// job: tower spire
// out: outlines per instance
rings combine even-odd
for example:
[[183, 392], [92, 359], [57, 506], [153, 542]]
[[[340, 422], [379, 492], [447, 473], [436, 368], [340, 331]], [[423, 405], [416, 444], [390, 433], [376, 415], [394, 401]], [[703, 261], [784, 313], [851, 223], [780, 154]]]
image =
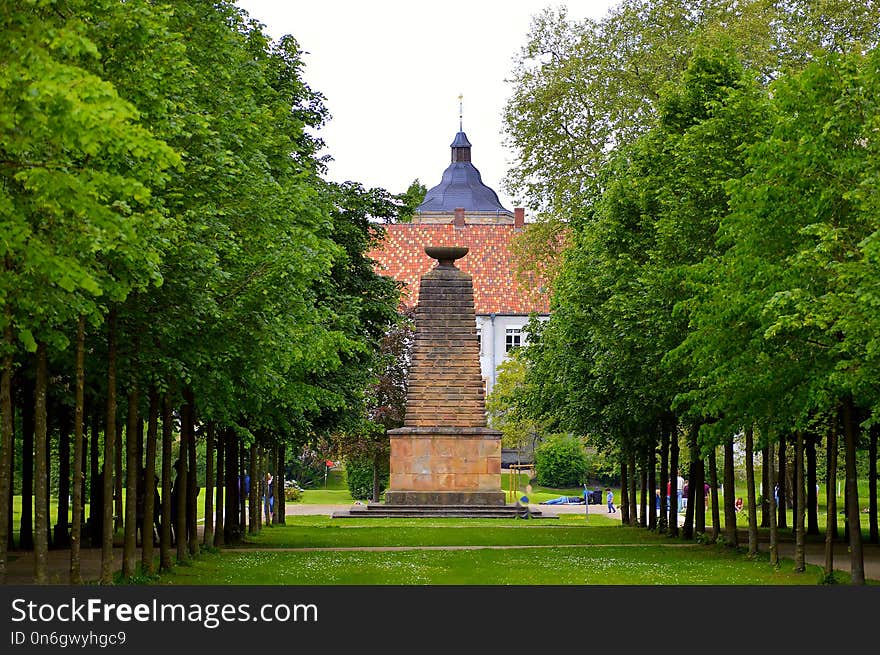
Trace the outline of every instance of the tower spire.
[[460, 123], [459, 132], [463, 131], [463, 114], [462, 107], [463, 95], [461, 92], [458, 97], [459, 101], [459, 115]]

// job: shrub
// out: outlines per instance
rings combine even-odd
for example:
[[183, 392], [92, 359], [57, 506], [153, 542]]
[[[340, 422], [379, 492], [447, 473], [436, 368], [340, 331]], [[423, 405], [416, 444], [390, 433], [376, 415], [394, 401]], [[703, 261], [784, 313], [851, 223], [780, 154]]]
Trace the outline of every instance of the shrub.
[[285, 500], [289, 502], [298, 502], [302, 500], [303, 495], [303, 491], [299, 488], [295, 486], [286, 486], [285, 491]]
[[[373, 464], [371, 459], [353, 459], [346, 461], [345, 467], [348, 489], [353, 499], [360, 500], [372, 500], [373, 486]], [[380, 461], [379, 472], [379, 489], [380, 493], [386, 488], [389, 480], [388, 461], [384, 460], [384, 467]]]
[[[594, 448], [586, 448], [587, 471], [591, 474], [590, 477], [594, 482], [606, 486], [616, 486], [619, 482], [619, 469], [617, 463], [603, 453], [598, 451]], [[586, 482], [590, 483], [589, 478]]]
[[543, 442], [535, 451], [536, 480], [540, 486], [559, 488], [579, 486], [583, 483], [587, 471], [588, 463], [584, 447], [580, 440], [573, 437], [558, 435], [554, 435]]

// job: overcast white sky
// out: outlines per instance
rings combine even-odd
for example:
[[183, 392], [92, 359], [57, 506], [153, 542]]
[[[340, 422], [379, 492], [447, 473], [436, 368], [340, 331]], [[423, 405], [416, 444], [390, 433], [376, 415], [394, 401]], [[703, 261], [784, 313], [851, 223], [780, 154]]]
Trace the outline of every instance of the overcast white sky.
[[429, 189], [437, 184], [450, 160], [450, 146], [459, 125], [459, 94], [463, 94], [463, 128], [472, 144], [472, 158], [485, 183], [498, 193], [503, 205], [509, 209], [523, 204], [505, 194], [501, 182], [510, 164], [511, 154], [503, 147], [502, 112], [511, 87], [505, 81], [512, 71], [514, 57], [525, 43], [532, 16], [548, 6], [567, 5], [570, 18], [601, 18], [619, 0], [573, 0], [567, 3], [539, 0], [442, 0], [431, 2], [412, 0], [237, 0], [236, 4], [264, 25], [272, 38], [292, 33], [306, 53], [304, 75], [309, 86], [323, 94], [332, 118], [320, 132], [334, 161], [329, 164], [328, 177], [335, 181], [355, 180], [369, 187], [382, 187], [393, 193], [403, 192], [416, 177]]

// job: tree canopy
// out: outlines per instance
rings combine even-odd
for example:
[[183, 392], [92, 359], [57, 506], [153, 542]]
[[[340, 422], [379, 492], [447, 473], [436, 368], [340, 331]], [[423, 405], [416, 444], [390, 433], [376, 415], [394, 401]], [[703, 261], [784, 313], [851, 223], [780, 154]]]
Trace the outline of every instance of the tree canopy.
[[[158, 417], [163, 396], [165, 430], [181, 430], [180, 457], [195, 484], [195, 440], [211, 430], [228, 448], [224, 474], [261, 458], [252, 448], [300, 447], [322, 435], [360, 425], [366, 413], [367, 391], [380, 371], [380, 341], [397, 320], [398, 288], [394, 282], [375, 273], [367, 253], [383, 233], [375, 224], [408, 211], [422, 188], [416, 182], [405, 195], [327, 181], [318, 131], [329, 116], [321, 95], [302, 80], [302, 52], [293, 35], [271, 40], [259, 24], [231, 2], [27, 0], [3, 9], [0, 79], [0, 259], [0, 330], [3, 334], [3, 457], [10, 457], [15, 426], [5, 421], [19, 402], [14, 391], [36, 380], [36, 393], [80, 410], [86, 402], [91, 421], [103, 426], [103, 468], [119, 497], [122, 469], [110, 461], [123, 445], [117, 430], [117, 388], [128, 418], [125, 444], [128, 492], [134, 497], [138, 461], [144, 462], [138, 416]], [[70, 346], [86, 356], [83, 400], [64, 399], [76, 386]], [[60, 420], [37, 405], [37, 453]], [[186, 512], [193, 511], [196, 487], [190, 487]], [[6, 527], [8, 503], [3, 501], [0, 522]], [[240, 527], [227, 510], [227, 526]], [[29, 514], [21, 530], [30, 533]], [[82, 319], [88, 328], [77, 338]], [[24, 414], [36, 411], [25, 401]]]
[[[599, 21], [570, 22], [561, 10], [538, 15], [514, 73], [514, 90], [506, 112], [508, 137], [519, 157], [508, 181], [513, 190], [526, 194], [545, 226], [519, 243], [525, 269], [541, 266], [553, 276], [552, 318], [544, 325], [533, 321], [526, 359], [524, 407], [530, 417], [591, 438], [610, 452], [619, 452], [623, 474], [635, 475], [635, 464], [647, 471], [659, 445], [663, 456], [674, 456], [659, 436], [686, 437], [691, 475], [703, 475], [701, 458], [725, 444], [725, 474], [733, 463], [733, 436], [757, 428], [758, 445], [765, 447], [779, 435], [798, 436], [796, 454], [802, 463], [803, 434], [846, 433], [851, 475], [858, 432], [877, 421], [876, 338], [868, 333], [876, 326], [876, 162], [878, 107], [878, 8], [847, 3], [649, 2], [627, 0]], [[860, 579], [854, 554], [853, 579]]]

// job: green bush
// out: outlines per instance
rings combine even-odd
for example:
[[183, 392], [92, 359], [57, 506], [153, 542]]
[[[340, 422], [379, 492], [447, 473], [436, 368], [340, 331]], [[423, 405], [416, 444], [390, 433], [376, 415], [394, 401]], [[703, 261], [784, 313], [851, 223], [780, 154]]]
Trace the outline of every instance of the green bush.
[[[373, 462], [368, 459], [347, 460], [345, 466], [348, 489], [352, 497], [357, 500], [371, 500], [373, 491]], [[389, 478], [388, 463], [386, 458], [384, 467], [380, 462], [379, 475], [379, 489], [380, 493], [387, 487]]]
[[296, 487], [290, 486], [285, 487], [285, 500], [289, 502], [298, 502], [302, 500], [303, 496], [302, 490]]
[[547, 487], [561, 488], [579, 486], [584, 482], [588, 466], [587, 456], [583, 445], [580, 440], [572, 437], [560, 435], [554, 435], [543, 442], [535, 451], [536, 480], [539, 485]]
[[587, 470], [590, 475], [586, 481], [589, 485], [591, 482], [607, 486], [615, 486], [619, 484], [619, 467], [617, 463], [609, 457], [593, 448], [587, 448], [586, 451]]

